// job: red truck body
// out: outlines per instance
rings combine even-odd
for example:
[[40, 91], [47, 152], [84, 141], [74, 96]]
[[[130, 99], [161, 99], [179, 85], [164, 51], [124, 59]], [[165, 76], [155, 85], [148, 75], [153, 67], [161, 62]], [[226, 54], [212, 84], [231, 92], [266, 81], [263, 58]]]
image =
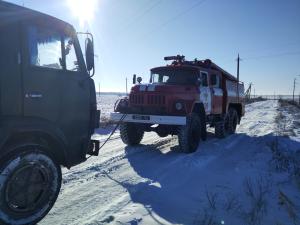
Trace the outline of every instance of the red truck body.
[[[129, 95], [129, 99], [124, 99], [120, 101], [111, 117], [115, 121], [122, 119], [122, 123], [131, 123], [137, 128], [147, 131], [155, 131], [161, 136], [166, 136], [166, 134], [173, 134], [178, 135], [178, 129], [182, 126], [187, 126], [189, 117], [193, 114], [197, 114], [201, 118], [202, 136], [203, 138], [206, 131], [206, 124], [219, 129], [217, 125], [223, 122], [224, 132], [221, 136], [225, 136], [226, 130], [226, 117], [228, 122], [231, 113], [231, 120], [237, 119], [234, 125], [234, 132], [237, 123], [239, 123], [244, 113], [244, 85], [233, 76], [218, 66], [210, 60], [203, 60], [185, 61], [183, 56], [165, 57], [173, 61], [170, 65], [152, 68], [151, 71], [150, 82], [147, 84], [138, 84], [133, 86]], [[158, 124], [155, 130], [151, 128], [153, 124]]]

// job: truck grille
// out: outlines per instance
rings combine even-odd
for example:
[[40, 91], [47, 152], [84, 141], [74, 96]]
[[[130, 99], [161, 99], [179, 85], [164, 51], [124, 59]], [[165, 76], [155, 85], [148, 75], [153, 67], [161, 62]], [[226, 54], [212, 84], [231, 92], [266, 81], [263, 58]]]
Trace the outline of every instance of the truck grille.
[[129, 100], [131, 104], [138, 105], [145, 105], [162, 106], [166, 104], [165, 96], [161, 95], [149, 95], [135, 94], [131, 94]]
[[144, 104], [144, 96], [140, 94], [131, 94], [129, 100], [131, 104], [141, 105]]
[[165, 96], [159, 95], [148, 95], [147, 98], [148, 104], [151, 105], [164, 105], [165, 103]]

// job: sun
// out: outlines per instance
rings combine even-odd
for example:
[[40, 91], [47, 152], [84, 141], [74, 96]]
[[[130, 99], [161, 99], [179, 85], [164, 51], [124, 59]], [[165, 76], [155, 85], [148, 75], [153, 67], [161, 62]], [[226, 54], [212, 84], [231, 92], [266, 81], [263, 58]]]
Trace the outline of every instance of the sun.
[[98, 0], [67, 0], [67, 4], [71, 11], [74, 17], [78, 18], [79, 22], [79, 24], [82, 28], [85, 24], [90, 24], [94, 18], [94, 15], [97, 9], [98, 5]]

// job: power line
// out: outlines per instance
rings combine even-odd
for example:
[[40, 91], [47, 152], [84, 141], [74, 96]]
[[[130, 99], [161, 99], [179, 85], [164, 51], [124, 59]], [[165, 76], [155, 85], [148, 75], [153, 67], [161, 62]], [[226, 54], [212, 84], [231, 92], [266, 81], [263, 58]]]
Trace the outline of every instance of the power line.
[[[263, 52], [263, 51], [278, 50], [280, 48], [285, 48], [291, 46], [295, 46], [299, 47], [300, 45], [300, 41], [290, 41], [292, 42], [287, 42], [279, 44], [280, 45], [272, 46], [264, 46], [264, 48], [260, 48], [260, 51]], [[247, 53], [247, 54], [251, 53], [255, 53], [256, 50], [253, 50], [253, 48], [250, 49], [242, 50], [243, 54]]]
[[[123, 28], [119, 31], [121, 32], [126, 30], [130, 28], [134, 23], [139, 22], [140, 22], [142, 18], [148, 14], [159, 5], [162, 1], [163, 0], [159, 0], [157, 1], [153, 4], [152, 4], [140, 13], [135, 17], [133, 18], [132, 22], [128, 23], [126, 24], [128, 25], [123, 26]], [[153, 1], [150, 2], [153, 3]]]
[[186, 9], [185, 10], [180, 12], [174, 16], [170, 18], [164, 22], [159, 25], [155, 28], [149, 32], [148, 32], [142, 36], [140, 37], [142, 38], [149, 37], [149, 34], [153, 34], [154, 32], [155, 31], [156, 31], [162, 28], [175, 20], [176, 20], [181, 17], [183, 16], [192, 10], [201, 5], [206, 1], [208, 0], [201, 0], [203, 1], [198, 1], [190, 7]]
[[282, 53], [274, 54], [265, 55], [253, 57], [246, 57], [242, 59], [244, 60], [254, 60], [259, 59], [270, 58], [274, 58], [282, 56], [295, 55], [300, 55], [300, 51], [289, 51], [291, 52], [286, 52]]
[[[266, 55], [255, 56], [251, 57], [244, 57], [241, 59], [245, 61], [252, 60], [258, 60], [263, 59], [274, 58], [284, 56], [296, 55], [300, 55], [300, 51], [289, 51], [291, 52], [278, 53]], [[233, 60], [228, 58], [223, 60], [226, 62], [229, 62]]]

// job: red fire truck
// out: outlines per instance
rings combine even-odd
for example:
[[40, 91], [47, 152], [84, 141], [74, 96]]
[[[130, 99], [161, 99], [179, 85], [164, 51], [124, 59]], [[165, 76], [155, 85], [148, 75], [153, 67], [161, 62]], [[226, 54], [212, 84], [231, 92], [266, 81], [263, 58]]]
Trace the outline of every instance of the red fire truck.
[[245, 112], [244, 107], [244, 84], [235, 77], [224, 70], [208, 59], [202, 60], [186, 61], [184, 56], [177, 55], [163, 58], [168, 61], [172, 61], [169, 65], [157, 67], [151, 69], [150, 82], [146, 84], [141, 83], [141, 78], [134, 75], [133, 82], [135, 84], [137, 79], [138, 84], [132, 87], [129, 97], [122, 98], [116, 103], [115, 112], [110, 114], [113, 121], [120, 122], [120, 132], [122, 141], [128, 145], [135, 145], [140, 143], [145, 132], [155, 131], [161, 138], [170, 135], [178, 135], [180, 149], [186, 153], [196, 152], [200, 139], [206, 140], [206, 133], [207, 125], [215, 128], [215, 134], [219, 139], [236, 132], [236, 128]]

